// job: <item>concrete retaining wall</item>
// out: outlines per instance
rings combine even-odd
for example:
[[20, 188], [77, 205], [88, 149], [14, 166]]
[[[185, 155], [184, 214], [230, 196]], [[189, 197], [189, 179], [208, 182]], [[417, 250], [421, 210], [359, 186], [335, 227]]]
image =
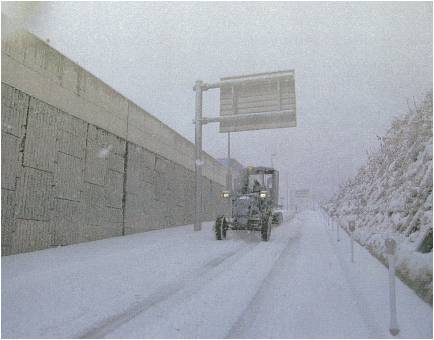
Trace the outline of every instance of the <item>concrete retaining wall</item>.
[[[15, 30], [2, 15], [2, 30], [7, 32], [2, 39], [2, 255], [17, 253], [161, 228], [192, 223], [194, 196], [194, 147], [192, 143], [28, 32]], [[219, 194], [225, 182], [225, 169], [209, 155], [204, 154], [203, 200], [204, 220], [211, 220], [224, 209]]]

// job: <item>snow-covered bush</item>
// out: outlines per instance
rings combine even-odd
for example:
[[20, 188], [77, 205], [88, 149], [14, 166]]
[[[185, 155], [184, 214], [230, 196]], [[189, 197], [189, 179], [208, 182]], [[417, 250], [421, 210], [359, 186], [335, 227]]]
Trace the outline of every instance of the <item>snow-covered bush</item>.
[[384, 238], [393, 236], [398, 243], [397, 257], [398, 275], [428, 302], [432, 303], [432, 188], [433, 184], [432, 155], [432, 117], [432, 92], [429, 92], [421, 106], [409, 111], [404, 117], [395, 119], [384, 137], [378, 137], [380, 144], [377, 151], [368, 155], [367, 164], [360, 168], [356, 176], [343, 185], [338, 192], [324, 207], [343, 228], [347, 229], [349, 220], [354, 220], [356, 224], [355, 239], [370, 250], [378, 259], [384, 260]]

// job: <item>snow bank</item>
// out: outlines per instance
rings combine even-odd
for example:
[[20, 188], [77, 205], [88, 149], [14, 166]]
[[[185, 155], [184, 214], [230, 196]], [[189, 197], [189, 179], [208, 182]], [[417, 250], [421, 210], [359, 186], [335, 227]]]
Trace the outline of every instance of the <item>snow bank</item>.
[[398, 275], [426, 301], [432, 304], [432, 185], [433, 181], [432, 156], [432, 93], [429, 93], [420, 107], [410, 111], [404, 117], [396, 119], [384, 137], [378, 137], [381, 144], [378, 151], [369, 155], [367, 164], [360, 169], [355, 177], [342, 186], [340, 190], [324, 207], [340, 224], [344, 229], [348, 229], [348, 221], [355, 220], [356, 224], [355, 239], [367, 248], [378, 258], [384, 261], [384, 238], [393, 237], [398, 242], [397, 257]]

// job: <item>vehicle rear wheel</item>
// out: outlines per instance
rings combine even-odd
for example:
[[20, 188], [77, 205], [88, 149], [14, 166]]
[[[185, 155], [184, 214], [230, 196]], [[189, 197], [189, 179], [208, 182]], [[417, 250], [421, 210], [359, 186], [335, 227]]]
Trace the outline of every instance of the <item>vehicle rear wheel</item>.
[[272, 221], [272, 216], [267, 216], [269, 217], [264, 218], [262, 222], [261, 231], [261, 236], [263, 241], [269, 241], [271, 235]]
[[223, 216], [219, 216], [221, 217], [218, 217], [215, 223], [214, 227], [216, 239], [219, 240], [226, 239], [226, 233], [227, 231], [225, 218]]

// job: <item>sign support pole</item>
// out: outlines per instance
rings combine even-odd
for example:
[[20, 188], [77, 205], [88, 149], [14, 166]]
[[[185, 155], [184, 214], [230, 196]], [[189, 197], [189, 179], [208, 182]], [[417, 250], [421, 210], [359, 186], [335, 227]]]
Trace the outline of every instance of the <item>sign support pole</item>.
[[196, 81], [194, 89], [196, 93], [195, 108], [195, 183], [196, 181], [195, 190], [195, 210], [194, 231], [201, 231], [202, 215], [202, 170], [203, 166], [202, 153], [202, 93], [203, 89], [202, 88], [203, 82], [199, 80]]
[[231, 161], [230, 138], [230, 132], [228, 132], [227, 135], [228, 136], [227, 143], [227, 179], [226, 177], [227, 189], [228, 191], [232, 192], [232, 178], [231, 165]]

